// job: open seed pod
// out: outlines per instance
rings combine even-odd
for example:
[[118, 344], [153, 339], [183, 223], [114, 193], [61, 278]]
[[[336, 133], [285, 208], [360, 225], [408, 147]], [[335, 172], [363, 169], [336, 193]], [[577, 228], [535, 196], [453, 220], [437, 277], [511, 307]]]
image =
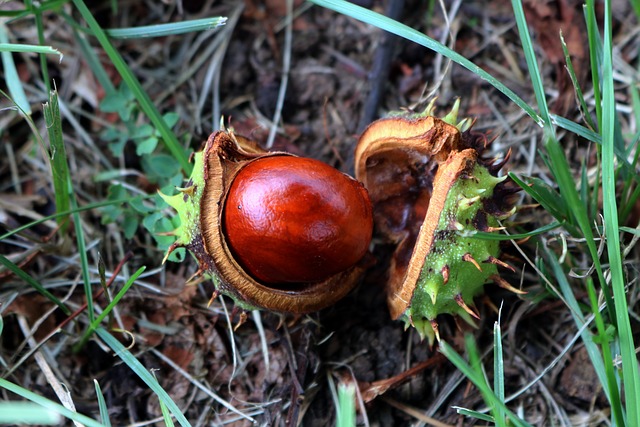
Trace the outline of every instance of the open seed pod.
[[391, 261], [387, 286], [388, 304], [392, 319], [402, 319], [431, 342], [438, 336], [437, 315], [445, 313], [458, 315], [473, 324], [472, 317], [477, 317], [472, 300], [489, 280], [513, 290], [498, 274], [498, 266], [512, 268], [498, 259], [500, 250], [498, 241], [477, 238], [476, 231], [490, 232], [500, 229], [499, 221], [507, 218], [515, 212], [515, 193], [519, 189], [508, 177], [496, 175], [508, 158], [508, 153], [501, 162], [481, 158], [488, 142], [484, 135], [471, 132], [468, 120], [457, 123], [457, 102], [451, 113], [442, 119], [432, 117], [432, 105], [424, 114], [391, 117], [375, 121], [363, 132], [356, 147], [355, 162], [356, 177], [369, 191], [374, 208], [374, 224], [382, 237], [397, 245]]
[[199, 273], [215, 274], [217, 290], [233, 298], [242, 309], [263, 308], [277, 312], [308, 313], [329, 306], [347, 294], [357, 283], [364, 269], [361, 261], [367, 252], [373, 229], [372, 209], [366, 189], [357, 181], [320, 161], [299, 157], [283, 152], [266, 152], [253, 142], [227, 131], [217, 131], [209, 137], [203, 151], [195, 154], [194, 170], [185, 187], [175, 196], [162, 196], [167, 203], [177, 210], [181, 224], [174, 232], [177, 238], [167, 254], [179, 247], [187, 247], [199, 261]]

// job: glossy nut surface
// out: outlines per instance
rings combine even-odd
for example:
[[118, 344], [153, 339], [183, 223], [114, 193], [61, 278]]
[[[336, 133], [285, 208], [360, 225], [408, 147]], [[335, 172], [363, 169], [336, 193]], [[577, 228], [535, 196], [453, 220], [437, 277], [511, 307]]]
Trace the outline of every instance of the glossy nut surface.
[[228, 193], [223, 212], [223, 227], [227, 242], [238, 262], [251, 276], [264, 283], [293, 283], [322, 281], [351, 267], [361, 259], [367, 251], [371, 239], [373, 224], [371, 204], [366, 190], [360, 183], [326, 164], [316, 160], [291, 156], [272, 156], [254, 160], [243, 167], [235, 177]]

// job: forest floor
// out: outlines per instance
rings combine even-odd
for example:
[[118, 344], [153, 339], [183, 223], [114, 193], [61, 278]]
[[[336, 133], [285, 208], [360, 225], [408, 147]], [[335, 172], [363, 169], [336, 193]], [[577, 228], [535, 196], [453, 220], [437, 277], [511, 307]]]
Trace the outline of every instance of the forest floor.
[[[141, 265], [147, 268], [108, 317], [113, 333], [147, 369], [153, 369], [158, 381], [194, 425], [286, 425], [334, 425], [336, 383], [359, 384], [358, 422], [367, 425], [478, 425], [458, 413], [453, 406], [481, 410], [484, 405], [481, 394], [445, 357], [402, 322], [390, 320], [384, 289], [390, 247], [378, 243], [374, 252], [378, 260], [358, 287], [339, 303], [318, 313], [294, 317], [256, 311], [236, 330], [231, 300], [221, 297], [208, 304], [214, 287], [209, 281], [185, 285], [198, 268], [194, 259], [162, 265], [163, 251], [132, 210], [96, 210], [81, 213], [92, 282], [98, 292], [101, 262], [110, 280], [121, 260], [128, 260], [111, 285], [117, 290]], [[543, 159], [535, 154], [542, 140], [542, 129], [486, 81], [428, 49], [332, 11], [296, 0], [290, 47], [285, 44], [287, 2], [273, 0], [229, 2], [183, 0], [179, 2], [119, 2], [116, 14], [105, 1], [89, 8], [103, 28], [120, 28], [216, 16], [228, 16], [227, 24], [217, 30], [155, 38], [112, 41], [161, 113], [173, 113], [177, 119], [173, 130], [188, 151], [198, 151], [221, 117], [239, 133], [266, 144], [274, 114], [282, 115], [272, 148], [319, 159], [352, 174], [353, 150], [358, 136], [368, 123], [392, 110], [423, 108], [436, 96], [437, 113], [446, 114], [457, 97], [461, 100], [460, 116], [474, 118], [474, 129], [494, 138], [489, 155], [500, 157], [512, 150], [506, 170], [555, 185]], [[447, 315], [439, 318], [441, 338], [463, 354], [465, 333], [472, 333], [485, 356], [487, 375], [492, 377], [493, 324], [499, 321], [502, 328], [506, 396], [526, 388], [507, 404], [534, 425], [597, 425], [609, 417], [606, 400], [583, 346], [572, 343], [576, 330], [570, 312], [531, 268], [539, 240], [504, 244], [504, 251], [516, 271], [502, 276], [527, 294], [517, 295], [490, 283], [475, 304], [480, 316], [476, 329]], [[88, 322], [83, 313], [53, 336], [48, 336], [67, 318], [48, 298], [36, 293], [18, 276], [0, 267], [0, 313], [4, 321], [0, 340], [1, 376], [48, 398], [58, 401], [35, 354], [38, 348], [80, 412], [98, 417], [94, 380], [100, 384], [113, 425], [144, 425], [162, 422], [158, 397], [96, 337], [80, 348], [74, 347]], [[63, 61], [49, 56], [48, 66], [63, 105], [64, 131], [74, 191], [80, 205], [118, 198], [122, 194], [154, 194], [161, 184], [148, 176], [145, 161], [154, 157], [127, 138], [128, 128], [117, 108], [105, 108], [105, 94], [62, 12], [43, 14], [46, 43], [64, 52]], [[439, 2], [405, 1], [396, 19], [449, 46], [490, 73], [531, 105], [536, 104], [510, 1], [445, 1], [447, 20]], [[552, 112], [582, 123], [558, 34], [562, 31], [582, 88], [589, 94], [590, 66], [581, 2], [572, 0], [524, 1], [524, 5]], [[0, 109], [0, 136], [6, 155], [0, 156], [0, 230], [8, 231], [56, 211], [49, 168], [27, 122], [16, 112]], [[55, 221], [48, 221], [0, 243], [0, 251], [76, 311], [84, 301], [79, 252], [73, 232], [62, 236]], [[614, 1], [614, 48], [625, 67], [637, 61], [637, 22], [628, 4]], [[36, 130], [46, 136], [40, 105], [47, 100], [37, 56], [16, 55], [16, 65], [31, 102]], [[587, 144], [568, 132], [561, 141], [576, 168], [597, 161]], [[524, 209], [513, 219], [530, 231], [553, 221], [544, 209]], [[6, 23], [16, 41], [37, 43], [31, 19]], [[283, 105], [279, 112], [277, 102], [286, 60], [291, 62]], [[114, 66], [98, 53], [116, 89], [122, 82]], [[385, 14], [384, 1], [360, 0], [361, 5]], [[146, 117], [132, 109], [134, 128], [148, 124]], [[620, 82], [619, 104], [632, 104]], [[0, 9], [20, 6], [22, 2], [0, 2]], [[102, 295], [94, 304], [103, 308], [109, 303]], [[62, 10], [77, 16], [70, 3]], [[559, 252], [562, 242], [550, 240]], [[95, 39], [87, 39], [101, 53]], [[109, 130], [125, 136], [120, 141]], [[12, 396], [3, 390], [0, 400]], [[522, 204], [533, 203], [523, 195]]]

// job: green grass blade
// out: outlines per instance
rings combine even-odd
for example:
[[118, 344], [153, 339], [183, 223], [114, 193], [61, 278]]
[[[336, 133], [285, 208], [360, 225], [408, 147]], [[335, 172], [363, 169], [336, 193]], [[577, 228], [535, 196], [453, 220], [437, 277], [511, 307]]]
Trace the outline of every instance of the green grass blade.
[[596, 125], [592, 118], [587, 104], [584, 98], [582, 90], [575, 72], [569, 51], [561, 31], [560, 36], [561, 44], [565, 60], [567, 70], [573, 86], [575, 95], [578, 102], [578, 106], [585, 121], [592, 130], [597, 129]]
[[[55, 90], [49, 93], [49, 101], [43, 105], [45, 121], [49, 138], [49, 158], [51, 167], [53, 187], [55, 195], [56, 209], [57, 212], [66, 211], [70, 209], [70, 201], [68, 189], [68, 184], [71, 180], [67, 159], [66, 150], [63, 137], [62, 123], [59, 108], [57, 91]], [[64, 237], [69, 226], [68, 217], [62, 216], [57, 219], [60, 228], [60, 232]]]
[[61, 62], [64, 55], [58, 50], [50, 46], [41, 46], [37, 45], [21, 44], [6, 43], [2, 42], [4, 43], [0, 43], [0, 52], [17, 52], [30, 53], [47, 54], [51, 54], [58, 55]]
[[[477, 378], [482, 380], [487, 390], [491, 391], [492, 395], [485, 395], [481, 388], [481, 393], [483, 396], [485, 402], [490, 408], [494, 422], [497, 427], [507, 427], [507, 421], [502, 410], [501, 412], [498, 402], [504, 403], [504, 399], [501, 399], [492, 391], [485, 374], [482, 363], [482, 358], [474, 338], [471, 334], [465, 334], [465, 346], [467, 353], [469, 356], [469, 365], [475, 372]], [[500, 412], [503, 416], [498, 416]]]
[[612, 60], [612, 31], [611, 0], [605, 0], [605, 9], [602, 76], [603, 91], [602, 132], [603, 141], [602, 150], [602, 178], [603, 212], [608, 260], [611, 277], [611, 285], [615, 300], [615, 310], [622, 361], [622, 368], [626, 405], [627, 422], [633, 426], [640, 426], [640, 408], [637, 404], [640, 398], [640, 375], [628, 310], [626, 290], [622, 264], [616, 196], [615, 158], [613, 149], [615, 142], [616, 111]]
[[458, 414], [468, 417], [473, 418], [490, 423], [494, 423], [494, 419], [492, 416], [479, 412], [456, 406], [452, 406], [453, 410], [454, 408]]
[[[77, 207], [72, 209], [47, 216], [18, 227], [0, 236], [0, 241], [6, 239], [23, 231], [45, 222], [59, 218], [59, 217], [81, 212], [100, 208], [108, 206], [121, 204], [130, 202], [133, 198], [124, 198], [122, 199], [112, 200], [88, 204], [81, 207]], [[152, 194], [141, 197], [144, 199], [153, 198], [156, 194]]]
[[636, 19], [640, 19], [640, 0], [630, 0], [630, 3], [633, 8], [634, 12], [636, 16]]
[[[570, 120], [561, 116], [550, 114], [551, 119], [553, 124], [556, 125], [589, 141], [594, 142], [600, 145], [602, 143], [601, 136], [596, 132]], [[624, 159], [623, 153], [619, 153], [620, 157]]]
[[624, 232], [636, 235], [640, 235], [640, 229], [622, 226], [618, 229], [622, 232]]
[[550, 214], [559, 222], [564, 223], [571, 219], [570, 209], [563, 198], [552, 188], [541, 179], [533, 177], [522, 179], [516, 175], [510, 172], [508, 175], [528, 194], [542, 206]]
[[92, 321], [88, 329], [84, 333], [83, 337], [77, 345], [77, 348], [82, 348], [86, 343], [92, 334], [104, 319], [113, 309], [137, 279], [147, 268], [143, 266], [138, 269], [127, 281], [114, 298], [107, 306], [100, 315], [97, 316], [94, 321]]
[[[504, 402], [505, 398], [504, 369], [501, 331], [499, 322], [495, 322], [493, 330], [494, 332], [494, 392], [500, 401]], [[507, 421], [504, 413], [499, 406], [495, 408], [495, 417], [501, 425]]]
[[535, 57], [535, 53], [529, 32], [521, 1], [519, 0], [512, 0], [512, 6], [514, 10], [514, 15], [521, 41], [524, 54], [528, 69], [541, 118], [547, 131], [553, 133], [553, 129], [550, 118], [544, 87], [538, 65]]
[[135, 374], [150, 388], [167, 407], [175, 417], [179, 424], [184, 427], [191, 426], [176, 404], [167, 393], [159, 384], [153, 376], [122, 344], [103, 328], [100, 327], [95, 330], [98, 335]]
[[166, 427], [173, 427], [174, 425], [171, 414], [167, 407], [161, 399], [159, 403], [163, 417], [164, 422]]
[[94, 379], [94, 383], [100, 416], [101, 422], [105, 427], [111, 427], [110, 419], [109, 418], [108, 409], [98, 381]]
[[[91, 322], [95, 319], [95, 315], [93, 303], [93, 291], [90, 276], [90, 270], [89, 265], [81, 219], [77, 210], [78, 206], [75, 197], [70, 197], [72, 207], [75, 212], [72, 214], [78, 254], [80, 261], [80, 265], [84, 288], [87, 305], [87, 313], [88, 317]], [[69, 187], [69, 194], [72, 194], [72, 189]]]
[[[4, 10], [0, 9], [0, 17], [10, 18], [9, 22], [10, 22], [27, 17], [31, 17], [35, 13], [41, 13], [50, 11], [54, 11], [58, 12], [62, 6], [67, 4], [69, 0], [46, 0], [48, 1], [38, 2], [36, 7], [19, 9], [15, 10]], [[6, 0], [4, 0], [4, 3], [7, 3]], [[12, 9], [10, 8], [4, 8], [7, 9]]]
[[595, 287], [591, 278], [587, 278], [587, 286], [588, 294], [591, 305], [591, 311], [593, 312], [599, 339], [602, 350], [602, 356], [608, 389], [610, 390], [610, 400], [611, 409], [616, 425], [624, 426], [623, 408], [621, 403], [620, 396], [618, 389], [618, 377], [616, 374], [614, 363], [609, 345], [611, 341], [608, 336], [604, 321], [599, 309]]
[[144, 38], [165, 36], [182, 34], [190, 32], [216, 29], [226, 23], [227, 18], [223, 17], [213, 17], [186, 21], [128, 28], [113, 29], [105, 30], [105, 32], [109, 37], [119, 39]]
[[566, 275], [556, 256], [552, 251], [545, 247], [545, 258], [550, 266], [562, 294], [566, 302], [578, 330], [582, 330], [580, 335], [592, 365], [601, 384], [606, 397], [610, 402], [614, 401], [617, 394], [617, 389], [610, 389], [607, 374], [607, 369], [603, 360], [606, 356], [602, 356], [590, 332], [583, 328], [586, 322], [580, 306], [567, 279]]
[[355, 387], [353, 383], [340, 383], [338, 386], [338, 404], [336, 422], [336, 427], [356, 427], [355, 391]]
[[[164, 422], [166, 427], [173, 427], [174, 425], [172, 418], [171, 413], [167, 407], [161, 399], [159, 399], [159, 406], [160, 406]], [[153, 377], [157, 384], [157, 379], [155, 375], [155, 370], [151, 370], [151, 373]], [[158, 385], [159, 387], [159, 382]]]
[[591, 70], [592, 86], [594, 93], [595, 106], [598, 129], [601, 129], [602, 119], [601, 91], [600, 68], [599, 66], [602, 62], [602, 51], [600, 34], [598, 25], [596, 21], [595, 2], [592, 0], [586, 0], [585, 14]]
[[62, 425], [63, 419], [60, 414], [35, 403], [20, 401], [5, 401], [0, 403], [0, 425]]
[[122, 57], [113, 46], [105, 32], [99, 25], [85, 4], [83, 0], [73, 0], [74, 4], [82, 16], [88, 24], [93, 34], [98, 40], [115, 67], [139, 103], [141, 108], [161, 134], [164, 144], [180, 165], [186, 175], [190, 175], [193, 166], [189, 163], [189, 156], [180, 144], [176, 136], [167, 124], [135, 76]]
[[497, 79], [463, 56], [424, 34], [420, 32], [383, 15], [362, 7], [353, 4], [343, 0], [310, 0], [311, 2], [323, 7], [333, 10], [382, 29], [428, 48], [450, 59], [456, 63], [469, 70], [493, 86], [511, 100], [530, 116], [534, 121], [540, 125], [543, 123], [539, 115], [523, 100], [510, 89]]
[[88, 416], [70, 410], [59, 404], [41, 396], [9, 381], [3, 378], [0, 378], [0, 387], [5, 389], [41, 406], [65, 417], [89, 427], [100, 427], [103, 425]]
[[473, 236], [476, 238], [486, 240], [496, 240], [500, 241], [511, 240], [516, 240], [529, 238], [540, 235], [545, 234], [553, 230], [564, 226], [564, 224], [560, 222], [553, 222], [553, 223], [540, 227], [535, 230], [528, 232], [524, 233], [512, 234], [503, 234], [477, 231]]
[[632, 210], [637, 206], [637, 202], [640, 197], [640, 184], [634, 188], [634, 190], [629, 196], [624, 207], [624, 208], [619, 216], [620, 220], [623, 221], [627, 219], [631, 214]]
[[[13, 102], [27, 115], [31, 115], [32, 111], [16, 69], [11, 51], [7, 50], [0, 50], [0, 56], [2, 60], [3, 69], [5, 78], [5, 82], [7, 86]], [[9, 44], [7, 30], [4, 23], [0, 21], [0, 44], [7, 46]]]
[[58, 306], [65, 314], [70, 315], [71, 311], [56, 297], [43, 287], [39, 282], [34, 279], [28, 274], [4, 256], [0, 254], [0, 263], [22, 280], [38, 292], [44, 296]]
[[[554, 124], [589, 141], [594, 142], [601, 146], [602, 143], [602, 139], [600, 135], [595, 132], [584, 127], [570, 120], [563, 117], [551, 114], [550, 116], [553, 124]], [[623, 150], [616, 146], [614, 146], [614, 152], [616, 155], [617, 161], [630, 175], [630, 177], [640, 184], [640, 175], [636, 174], [634, 164], [628, 160], [629, 155]]]
[[507, 405], [496, 396], [487, 383], [483, 375], [470, 366], [452, 347], [442, 340], [440, 343], [440, 350], [447, 358], [453, 364], [477, 387], [482, 394], [488, 406], [493, 407], [499, 407], [508, 418], [511, 424], [520, 427], [531, 427], [531, 425], [518, 417], [505, 406]]

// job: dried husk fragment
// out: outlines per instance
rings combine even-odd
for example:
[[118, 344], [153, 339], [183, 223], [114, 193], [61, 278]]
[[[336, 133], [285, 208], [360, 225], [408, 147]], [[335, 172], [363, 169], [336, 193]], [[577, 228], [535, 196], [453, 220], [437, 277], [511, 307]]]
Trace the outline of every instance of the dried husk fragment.
[[197, 275], [205, 273], [213, 276], [218, 291], [233, 298], [239, 307], [246, 310], [260, 308], [278, 312], [303, 314], [319, 310], [333, 304], [344, 296], [356, 285], [364, 270], [363, 265], [357, 265], [320, 282], [310, 283], [261, 284], [250, 275], [236, 261], [223, 232], [223, 210], [231, 183], [244, 166], [257, 159], [274, 156], [294, 156], [284, 152], [266, 152], [252, 141], [224, 130], [214, 133], [209, 137], [203, 150], [194, 155], [194, 171], [186, 185], [174, 196], [161, 195], [167, 203], [178, 211], [181, 224], [174, 232], [177, 238], [166, 255], [179, 247], [185, 247], [197, 258], [199, 265]]
[[360, 137], [356, 151], [356, 177], [368, 188], [374, 207], [374, 220], [378, 233], [397, 246], [391, 261], [386, 289], [391, 318], [403, 320], [432, 342], [438, 333], [436, 317], [444, 313], [459, 315], [471, 323], [477, 315], [473, 307], [473, 297], [479, 293], [486, 282], [507, 283], [498, 276], [498, 267], [507, 265], [498, 260], [500, 249], [497, 241], [479, 239], [473, 235], [478, 231], [494, 231], [500, 229], [499, 221], [515, 213], [513, 194], [519, 190], [509, 178], [496, 176], [504, 162], [497, 163], [481, 158], [488, 142], [483, 135], [471, 132], [467, 122], [457, 123], [457, 105], [445, 119], [434, 118], [430, 113], [405, 117], [390, 117], [373, 122]]

